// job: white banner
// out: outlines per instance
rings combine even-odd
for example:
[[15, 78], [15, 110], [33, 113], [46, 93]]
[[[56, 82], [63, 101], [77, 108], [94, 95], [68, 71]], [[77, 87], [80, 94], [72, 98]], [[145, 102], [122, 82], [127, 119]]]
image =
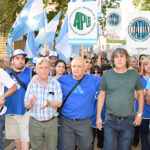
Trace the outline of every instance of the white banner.
[[97, 9], [94, 8], [97, 8], [97, 2], [78, 2], [72, 3], [71, 1], [68, 5], [68, 43], [71, 45], [82, 45], [80, 44], [87, 45], [92, 45], [97, 44]]
[[119, 30], [120, 30], [122, 25], [120, 24], [122, 24], [122, 20], [121, 15], [122, 17], [121, 10], [119, 9], [111, 8], [107, 8], [106, 11], [106, 30], [110, 30], [108, 31], [112, 30], [116, 30], [114, 31]]
[[128, 15], [127, 28], [127, 47], [130, 48], [150, 48], [150, 11], [134, 11], [136, 12], [132, 12]]

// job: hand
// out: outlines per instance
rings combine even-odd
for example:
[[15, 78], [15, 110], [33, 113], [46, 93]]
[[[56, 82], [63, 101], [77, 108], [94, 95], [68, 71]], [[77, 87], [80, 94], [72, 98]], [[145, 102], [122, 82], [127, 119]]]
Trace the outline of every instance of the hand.
[[32, 83], [37, 83], [38, 75], [34, 75], [31, 80]]
[[101, 52], [100, 48], [98, 54], [99, 52], [99, 56], [103, 55], [102, 54], [102, 50]]
[[0, 106], [3, 106], [4, 105], [6, 100], [5, 99], [5, 98], [1, 96], [0, 99]]
[[102, 129], [102, 119], [100, 118], [99, 117], [96, 121], [97, 128], [100, 130]]
[[43, 106], [40, 107], [40, 109], [44, 109], [49, 106], [49, 102], [47, 98]]
[[136, 115], [135, 117], [134, 124], [133, 122], [134, 126], [139, 126], [141, 123], [142, 119], [143, 118]]
[[93, 52], [93, 46], [90, 47], [90, 52], [88, 53], [92, 54]]
[[35, 104], [36, 100], [36, 96], [34, 95], [33, 94], [30, 98], [30, 105], [33, 106]]

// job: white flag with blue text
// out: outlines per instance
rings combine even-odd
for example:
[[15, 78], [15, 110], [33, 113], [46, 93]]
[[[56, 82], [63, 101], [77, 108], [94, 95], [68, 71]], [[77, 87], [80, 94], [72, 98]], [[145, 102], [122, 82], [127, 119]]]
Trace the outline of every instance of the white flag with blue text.
[[43, 8], [43, 4], [42, 0], [28, 0], [28, 1], [18, 17], [17, 17], [16, 21], [13, 26], [10, 30], [9, 34], [8, 35], [8, 52], [12, 51], [11, 45], [14, 41], [21, 40], [24, 34], [29, 33], [29, 32], [38, 30], [43, 27], [44, 27], [44, 17]]
[[[48, 24], [46, 24], [45, 28], [40, 29], [39, 33], [36, 38], [36, 46], [38, 50], [42, 45], [46, 44], [49, 45], [49, 48], [52, 49], [52, 44], [54, 41], [55, 36], [56, 32], [60, 17], [61, 13], [60, 11]], [[46, 42], [45, 39], [45, 31], [46, 33]]]

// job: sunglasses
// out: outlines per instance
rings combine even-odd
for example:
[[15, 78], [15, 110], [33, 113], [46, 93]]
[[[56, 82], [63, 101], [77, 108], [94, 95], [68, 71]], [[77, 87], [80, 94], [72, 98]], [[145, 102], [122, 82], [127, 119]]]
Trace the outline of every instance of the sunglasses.
[[86, 61], [86, 63], [92, 64], [92, 62], [90, 61]]
[[91, 73], [94, 74], [101, 74], [101, 72], [97, 71], [99, 72], [95, 71]]

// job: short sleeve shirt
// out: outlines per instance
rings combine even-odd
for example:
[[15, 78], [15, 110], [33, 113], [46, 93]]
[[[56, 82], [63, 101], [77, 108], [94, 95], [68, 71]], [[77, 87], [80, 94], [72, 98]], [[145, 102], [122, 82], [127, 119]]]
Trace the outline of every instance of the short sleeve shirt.
[[10, 78], [9, 74], [2, 69], [0, 67], [0, 96], [4, 94], [4, 87], [11, 88], [13, 85], [14, 84], [16, 83]]
[[112, 69], [104, 73], [104, 74], [101, 81], [100, 87], [99, 87], [101, 91], [105, 91], [106, 93], [106, 115], [109, 114], [111, 114], [115, 116], [120, 116], [122, 117], [131, 116], [135, 115], [134, 106], [134, 91], [143, 89], [143, 86], [138, 73], [134, 70], [128, 70], [124, 73], [121, 74], [117, 73]]

